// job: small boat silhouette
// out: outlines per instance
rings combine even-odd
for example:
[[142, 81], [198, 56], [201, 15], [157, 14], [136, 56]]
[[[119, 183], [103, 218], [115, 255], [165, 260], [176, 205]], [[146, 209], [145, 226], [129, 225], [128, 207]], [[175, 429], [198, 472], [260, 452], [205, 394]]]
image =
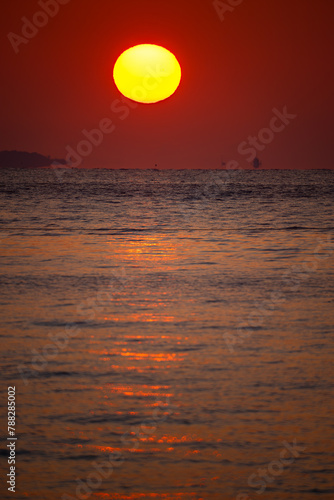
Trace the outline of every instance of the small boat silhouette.
[[252, 163], [253, 167], [255, 168], [259, 168], [262, 164], [259, 159], [260, 158], [255, 157], [255, 158]]

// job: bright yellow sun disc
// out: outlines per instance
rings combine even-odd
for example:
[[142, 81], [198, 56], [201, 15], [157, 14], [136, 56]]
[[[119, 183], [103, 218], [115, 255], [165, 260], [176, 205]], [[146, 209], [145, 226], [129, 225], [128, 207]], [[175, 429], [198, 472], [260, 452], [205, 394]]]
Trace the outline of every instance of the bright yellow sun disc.
[[181, 76], [181, 68], [176, 58], [171, 52], [164, 48], [156, 45], [148, 44], [142, 44], [130, 48], [120, 55], [115, 64], [113, 74], [114, 81], [118, 89], [123, 95], [132, 100], [142, 103], [155, 103], [170, 97], [176, 90], [180, 84]]

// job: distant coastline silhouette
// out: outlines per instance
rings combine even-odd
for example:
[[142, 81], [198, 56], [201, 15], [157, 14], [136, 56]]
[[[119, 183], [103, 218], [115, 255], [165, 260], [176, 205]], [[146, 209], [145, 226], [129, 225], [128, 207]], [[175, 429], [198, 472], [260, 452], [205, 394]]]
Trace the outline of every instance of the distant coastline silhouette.
[[55, 164], [67, 165], [66, 159], [53, 159], [49, 156], [45, 156], [35, 152], [31, 153], [23, 151], [18, 151], [15, 150], [11, 151], [0, 151], [0, 168], [27, 168], [46, 167]]

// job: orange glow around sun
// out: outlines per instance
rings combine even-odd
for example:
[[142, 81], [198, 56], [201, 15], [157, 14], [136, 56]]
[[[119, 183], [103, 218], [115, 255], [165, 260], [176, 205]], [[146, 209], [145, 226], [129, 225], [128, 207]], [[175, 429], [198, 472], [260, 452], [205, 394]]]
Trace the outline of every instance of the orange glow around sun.
[[176, 58], [171, 52], [164, 48], [156, 45], [148, 44], [141, 44], [128, 49], [120, 55], [115, 64], [113, 74], [114, 81], [118, 89], [124, 96], [137, 102], [149, 104], [158, 102], [167, 98], [174, 94], [180, 83], [181, 79], [181, 68]]

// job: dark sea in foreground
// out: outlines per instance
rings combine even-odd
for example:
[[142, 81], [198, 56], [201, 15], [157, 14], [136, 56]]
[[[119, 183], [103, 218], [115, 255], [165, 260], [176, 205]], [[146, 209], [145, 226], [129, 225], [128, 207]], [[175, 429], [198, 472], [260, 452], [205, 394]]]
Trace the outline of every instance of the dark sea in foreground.
[[64, 169], [0, 170], [1, 198], [1, 394], [2, 443], [6, 443], [7, 386], [16, 386], [16, 494], [6, 490], [8, 447], [1, 450], [1, 499], [63, 500], [84, 499], [113, 500], [189, 499], [218, 500], [329, 500], [334, 498], [333, 462], [333, 382], [334, 266], [334, 171], [236, 171], [68, 170]]

